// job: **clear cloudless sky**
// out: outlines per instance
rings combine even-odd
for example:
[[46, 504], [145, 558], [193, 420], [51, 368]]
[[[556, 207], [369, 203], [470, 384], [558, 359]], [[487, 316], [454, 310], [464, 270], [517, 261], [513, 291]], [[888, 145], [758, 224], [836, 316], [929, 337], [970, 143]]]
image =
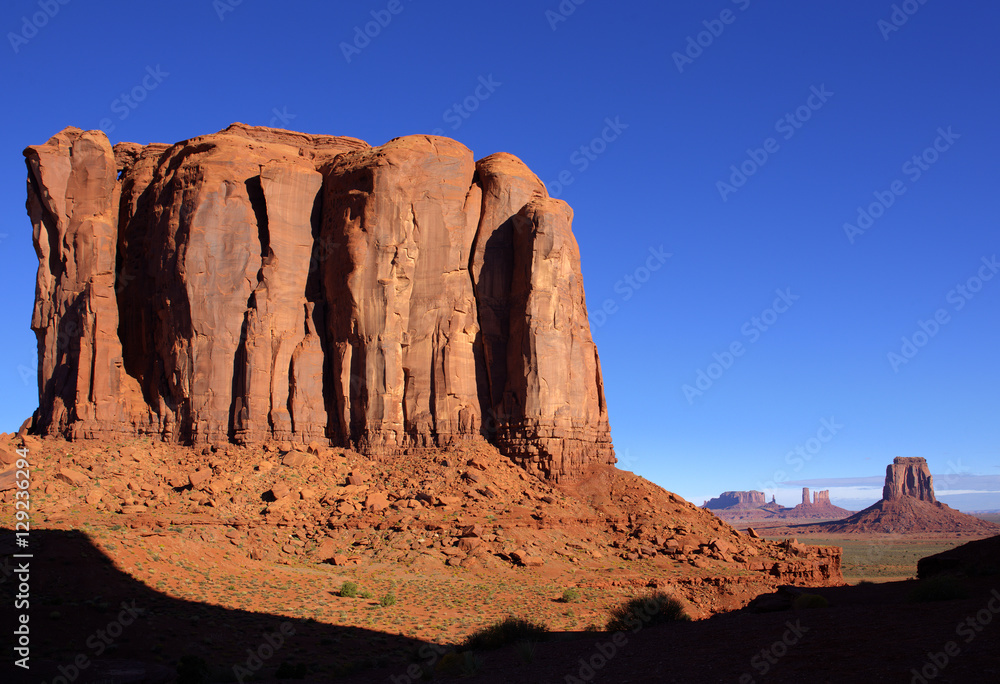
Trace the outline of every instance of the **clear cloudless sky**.
[[[621, 465], [695, 501], [732, 489], [764, 489], [780, 481], [881, 475], [893, 456], [926, 456], [934, 473], [1000, 474], [999, 365], [1000, 278], [971, 284], [971, 300], [957, 291], [1000, 251], [998, 240], [1000, 4], [908, 1], [892, 25], [893, 2], [766, 3], [759, 0], [615, 3], [598, 0], [487, 3], [368, 0], [346, 3], [251, 0], [184, 0], [167, 3], [7, 0], [0, 13], [3, 106], [0, 110], [0, 382], [0, 430], [16, 430], [37, 405], [35, 339], [29, 328], [37, 263], [25, 209], [24, 146], [42, 143], [65, 126], [108, 129], [111, 141], [173, 142], [222, 129], [234, 121], [361, 138], [376, 146], [401, 135], [444, 131], [482, 156], [503, 150], [521, 157], [557, 195], [573, 206], [594, 337], [600, 351], [612, 432]], [[849, 239], [843, 227], [896, 182], [904, 190], [867, 230]], [[948, 318], [912, 357], [894, 368], [889, 359], [941, 308]], [[392, 19], [347, 60], [343, 49], [374, 16]], [[778, 289], [796, 298], [784, 313], [769, 314]], [[711, 364], [737, 341], [743, 353], [725, 368]], [[753, 171], [737, 189], [731, 165]], [[799, 110], [794, 126], [777, 122]], [[142, 101], [120, 99], [137, 88]], [[823, 419], [841, 427], [821, 433]]]

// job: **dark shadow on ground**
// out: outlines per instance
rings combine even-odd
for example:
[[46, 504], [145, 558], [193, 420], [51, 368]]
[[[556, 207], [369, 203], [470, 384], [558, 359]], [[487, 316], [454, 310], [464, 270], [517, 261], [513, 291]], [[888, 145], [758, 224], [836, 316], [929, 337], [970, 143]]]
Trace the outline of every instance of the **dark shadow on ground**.
[[[80, 531], [32, 530], [30, 536], [31, 559], [15, 558], [14, 531], [0, 527], [0, 609], [3, 651], [0, 657], [0, 681], [57, 684], [131, 684], [175, 681], [177, 665], [183, 657], [192, 682], [238, 681], [234, 666], [244, 667], [247, 682], [272, 681], [276, 674], [296, 676], [305, 668], [311, 681], [326, 681], [399, 662], [401, 671], [425, 642], [396, 635], [352, 627], [336, 627], [310, 620], [231, 609], [169, 597], [125, 574]], [[30, 672], [16, 666], [12, 637], [22, 613], [27, 613], [30, 644]], [[14, 606], [21, 582], [17, 568], [23, 562], [29, 562], [27, 612]]]
[[[9, 635], [17, 623], [17, 611], [12, 608], [19, 586], [9, 529], [0, 529], [4, 545], [0, 550], [0, 596], [4, 653], [0, 663], [0, 681], [54, 684], [120, 684], [239, 681], [234, 666], [242, 667], [247, 682], [293, 681], [304, 672], [305, 681], [408, 684], [424, 680], [530, 684], [548, 682], [827, 682], [1000, 681], [1000, 574], [968, 571], [961, 559], [986, 557], [994, 568], [1000, 544], [973, 544], [966, 552], [951, 551], [947, 568], [953, 575], [915, 601], [916, 581], [809, 589], [785, 589], [759, 599], [745, 609], [700, 621], [638, 626], [638, 630], [618, 633], [558, 633], [537, 644], [516, 644], [488, 652], [444, 655], [429, 643], [370, 630], [336, 626], [170, 598], [122, 573], [82, 532], [41, 530], [31, 532], [30, 599], [31, 671], [26, 674], [14, 666]], [[182, 659], [190, 666], [187, 676], [179, 679], [175, 668]], [[803, 592], [821, 596], [798, 601]]]

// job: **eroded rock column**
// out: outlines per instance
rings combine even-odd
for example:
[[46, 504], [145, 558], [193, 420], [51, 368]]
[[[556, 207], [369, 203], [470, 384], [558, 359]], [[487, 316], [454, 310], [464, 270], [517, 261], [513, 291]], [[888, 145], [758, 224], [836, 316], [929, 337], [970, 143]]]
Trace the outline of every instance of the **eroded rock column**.
[[497, 445], [512, 457], [522, 460], [528, 470], [553, 478], [580, 472], [588, 464], [614, 464], [598, 353], [591, 337], [583, 288], [578, 246], [571, 230], [572, 211], [564, 201], [536, 196], [519, 213], [519, 221], [530, 228], [514, 230], [514, 266], [509, 340], [507, 354], [507, 378], [502, 413], [510, 419], [498, 432]]
[[260, 203], [258, 220], [263, 254], [258, 283], [252, 294], [246, 320], [244, 362], [238, 370], [241, 374], [241, 407], [234, 417], [235, 434], [244, 441], [262, 441], [270, 437], [282, 440], [308, 441], [325, 437], [327, 420], [323, 396], [323, 350], [317, 328], [322, 326], [323, 305], [306, 298], [308, 280], [312, 276], [313, 226], [322, 179], [319, 172], [300, 166], [269, 164], [261, 168], [260, 176], [248, 182], [256, 203]]
[[104, 134], [68, 127], [44, 144], [24, 150], [29, 173], [27, 209], [33, 226], [33, 242], [40, 264], [36, 281], [36, 300], [31, 322], [38, 344], [40, 406], [34, 420], [38, 432], [76, 437], [100, 437], [137, 430], [142, 403], [137, 384], [124, 373], [118, 330], [118, 314], [115, 290], [118, 197], [115, 156]]
[[327, 262], [324, 281], [326, 300], [336, 304], [328, 316], [333, 370], [333, 405], [330, 409], [339, 430], [368, 452], [385, 452], [403, 446], [443, 446], [459, 439], [479, 437], [481, 420], [474, 347], [478, 332], [477, 309], [468, 268], [482, 197], [472, 182], [475, 168], [470, 150], [452, 140], [427, 136], [412, 136], [393, 140], [382, 147], [341, 156], [325, 169], [323, 241], [342, 246], [342, 252]]

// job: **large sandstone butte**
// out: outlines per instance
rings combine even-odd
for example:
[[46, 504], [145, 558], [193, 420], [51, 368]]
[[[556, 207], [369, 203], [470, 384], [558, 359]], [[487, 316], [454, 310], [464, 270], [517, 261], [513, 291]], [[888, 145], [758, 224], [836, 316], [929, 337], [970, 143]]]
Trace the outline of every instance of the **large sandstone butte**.
[[882, 499], [871, 506], [847, 518], [826, 524], [813, 526], [816, 531], [838, 533], [931, 533], [973, 535], [1000, 534], [1000, 526], [973, 516], [961, 513], [936, 500], [930, 470], [924, 458], [897, 457], [887, 469]]
[[933, 479], [925, 459], [917, 457], [895, 457], [892, 464], [887, 466], [885, 482], [883, 490], [883, 500], [897, 500], [907, 496], [931, 503], [936, 502], [933, 487]]
[[43, 145], [27, 147], [28, 201], [39, 265], [32, 327], [38, 337], [39, 407], [33, 418], [34, 432], [77, 439], [146, 434], [181, 443], [324, 440], [373, 454], [391, 454], [413, 447], [439, 447], [485, 439], [538, 475], [558, 480], [589, 465], [615, 463], [596, 347], [591, 337], [570, 207], [549, 196], [538, 178], [516, 157], [498, 153], [476, 162], [470, 150], [451, 139], [424, 135], [399, 138], [374, 148], [359, 140], [234, 124], [223, 131], [170, 145], [110, 144], [102, 132], [66, 128]]

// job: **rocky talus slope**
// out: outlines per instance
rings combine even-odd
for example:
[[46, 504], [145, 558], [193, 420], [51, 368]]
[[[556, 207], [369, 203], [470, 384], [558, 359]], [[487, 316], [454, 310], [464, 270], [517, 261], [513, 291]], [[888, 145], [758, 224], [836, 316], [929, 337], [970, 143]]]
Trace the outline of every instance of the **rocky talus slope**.
[[[677, 586], [689, 596], [698, 615], [738, 606], [779, 584], [840, 585], [840, 548], [808, 546], [792, 540], [777, 542], [740, 532], [710, 513], [643, 479], [609, 466], [595, 465], [571, 484], [552, 484], [527, 473], [487, 443], [448, 449], [416, 450], [380, 462], [350, 450], [313, 444], [299, 449], [284, 443], [265, 448], [235, 445], [195, 448], [148, 440], [69, 443], [58, 438], [0, 437], [0, 456], [13, 464], [13, 448], [26, 443], [35, 472], [32, 483], [39, 527], [79, 526], [81, 521], [153, 530], [168, 536], [174, 526], [183, 525], [209, 547], [230, 546], [248, 562], [327, 564], [351, 567], [387, 563], [431, 573], [449, 568], [500, 573], [526, 568], [538, 575], [571, 571], [580, 586]], [[0, 500], [13, 500], [13, 489], [0, 493]]]

